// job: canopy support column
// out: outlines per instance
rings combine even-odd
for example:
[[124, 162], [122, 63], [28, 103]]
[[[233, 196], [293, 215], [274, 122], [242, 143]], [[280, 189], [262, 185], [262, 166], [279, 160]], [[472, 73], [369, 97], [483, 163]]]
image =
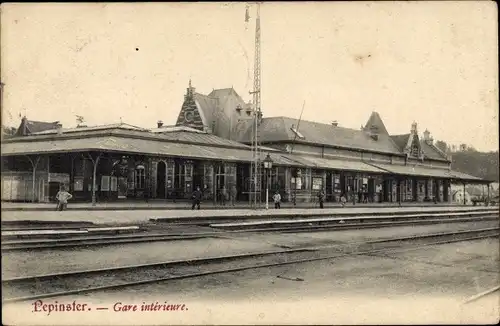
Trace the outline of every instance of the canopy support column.
[[34, 203], [36, 199], [35, 191], [36, 187], [36, 169], [38, 164], [40, 160], [40, 156], [36, 156], [36, 160], [34, 162], [28, 155], [27, 157], [31, 164], [33, 169], [32, 176], [32, 202]]
[[491, 204], [490, 203], [490, 184], [488, 181], [487, 186], [487, 205]]
[[398, 177], [398, 204], [401, 208], [402, 204], [401, 196], [402, 197], [401, 181], [401, 177]]
[[88, 158], [89, 157], [93, 164], [93, 176], [92, 195], [92, 206], [96, 206], [96, 177], [97, 167], [99, 162], [102, 155], [102, 153], [99, 153], [95, 160], [90, 153], [87, 153]]
[[464, 181], [463, 186], [463, 204], [466, 205], [466, 184]]

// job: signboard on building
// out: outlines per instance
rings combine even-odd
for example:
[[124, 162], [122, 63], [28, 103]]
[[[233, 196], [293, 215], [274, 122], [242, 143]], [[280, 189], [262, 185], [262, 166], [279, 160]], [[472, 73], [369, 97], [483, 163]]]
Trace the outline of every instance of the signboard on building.
[[70, 178], [69, 175], [70, 174], [60, 173], [49, 173], [48, 176], [48, 181], [50, 182], [54, 182], [65, 183], [63, 184], [69, 183]]
[[102, 176], [101, 181], [101, 191], [109, 191], [110, 189], [110, 176]]
[[316, 177], [312, 178], [312, 189], [315, 190], [321, 190], [323, 187], [323, 178], [319, 178]]
[[116, 192], [117, 190], [117, 177], [115, 176], [111, 176], [110, 182], [111, 180], [111, 184], [110, 188], [112, 192]]
[[75, 177], [74, 182], [74, 191], [83, 191], [84, 189], [84, 181], [83, 177]]

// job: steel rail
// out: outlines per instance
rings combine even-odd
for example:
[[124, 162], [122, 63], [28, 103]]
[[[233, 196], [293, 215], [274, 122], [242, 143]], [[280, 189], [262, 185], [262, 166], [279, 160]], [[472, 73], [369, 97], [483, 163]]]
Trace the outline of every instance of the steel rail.
[[494, 287], [470, 297], [466, 300], [465, 300], [463, 304], [468, 304], [476, 301], [491, 294], [500, 290], [500, 286], [495, 286], [497, 287]]
[[[309, 216], [305, 215], [283, 214], [278, 214], [274, 216], [267, 213], [252, 215], [248, 215], [237, 220], [244, 222], [273, 218], [274, 219], [306, 219], [327, 218], [330, 216], [335, 216], [339, 218], [350, 219], [366, 219], [372, 217], [380, 218], [389, 217], [401, 218], [406, 215], [421, 216], [423, 217], [438, 214], [451, 216], [456, 215], [470, 215], [494, 213], [499, 213], [499, 207], [491, 207], [493, 208], [473, 209], [462, 209], [450, 211], [442, 210], [438, 210], [422, 211], [418, 212], [414, 211], [397, 211], [379, 212], [375, 211], [354, 213], [350, 212], [348, 208], [341, 212], [324, 212], [313, 210], [315, 212]], [[229, 215], [215, 218], [211, 217], [181, 218], [172, 218], [152, 217], [148, 221], [159, 224], [180, 225], [203, 225], [227, 223], [234, 222], [234, 217]]]
[[1, 251], [5, 252], [9, 251], [51, 249], [87, 246], [101, 246], [131, 243], [141, 243], [167, 241], [173, 241], [192, 240], [204, 238], [219, 238], [228, 233], [284, 232], [282, 233], [304, 232], [327, 231], [336, 231], [354, 229], [393, 227], [409, 225], [446, 224], [473, 222], [486, 222], [494, 220], [498, 218], [495, 214], [487, 216], [475, 217], [443, 218], [433, 219], [420, 219], [401, 221], [352, 223], [339, 224], [339, 221], [333, 221], [327, 225], [301, 225], [276, 228], [276, 227], [252, 229], [234, 230], [227, 230], [216, 232], [205, 232], [181, 234], [141, 234], [121, 236], [87, 237], [56, 239], [58, 240], [48, 239], [22, 241], [2, 241]]
[[[197, 277], [209, 275], [241, 271], [245, 270], [294, 264], [352, 256], [368, 254], [390, 250], [411, 250], [418, 246], [410, 246], [409, 248], [401, 247], [396, 248], [392, 247], [378, 248], [361, 251], [356, 251], [348, 253], [338, 253], [334, 255], [329, 254], [321, 257], [303, 258], [278, 262], [255, 264], [233, 268], [222, 268], [218, 270], [206, 271], [197, 271], [193, 273], [183, 273], [180, 275], [172, 275], [165, 277], [146, 279], [142, 279], [138, 281], [127, 281], [116, 284], [107, 284], [103, 286], [93, 286], [85, 288], [33, 295], [3, 299], [3, 302], [17, 302], [45, 298], [92, 292], [103, 290], [116, 289], [136, 285], [165, 281]], [[238, 259], [247, 258], [254, 258], [260, 256], [267, 256], [279, 254], [288, 254], [301, 252], [318, 253], [326, 247], [306, 247], [276, 252], [256, 253], [240, 255], [208, 258], [187, 260], [183, 261], [159, 263], [104, 269], [54, 274], [2, 280], [2, 288], [11, 283], [21, 283], [27, 281], [33, 281], [38, 282], [41, 278], [58, 280], [60, 277], [90, 274], [98, 274], [103, 272], [111, 272], [129, 269], [136, 270], [140, 267], [149, 267], [156, 266], [171, 267], [188, 266], [193, 263], [205, 264], [218, 263], [225, 261], [238, 262]], [[360, 245], [381, 244], [388, 242], [399, 242], [399, 246], [403, 241], [427, 240], [433, 238], [451, 237], [450, 239], [431, 242], [419, 246], [422, 247], [441, 244], [464, 241], [469, 241], [499, 236], [499, 228], [486, 229], [463, 231], [457, 232], [428, 234], [406, 237], [382, 239], [359, 243]], [[328, 247], [331, 248], [347, 249], [354, 244], [345, 244]], [[466, 235], [466, 237], [457, 237], [457, 235]]]

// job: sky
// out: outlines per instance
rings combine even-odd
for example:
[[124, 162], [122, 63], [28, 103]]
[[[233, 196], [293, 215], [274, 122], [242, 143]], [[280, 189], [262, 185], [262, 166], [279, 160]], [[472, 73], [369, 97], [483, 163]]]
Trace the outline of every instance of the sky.
[[[418, 123], [419, 134], [428, 129], [434, 138], [453, 144], [467, 143], [479, 150], [498, 150], [498, 44], [496, 3], [487, 1], [417, 2], [352, 2], [262, 3], [261, 10], [262, 109], [264, 116], [286, 116], [298, 118], [305, 100], [303, 119], [327, 123], [336, 120], [340, 126], [357, 129], [367, 121], [372, 111], [378, 111], [391, 135], [409, 133], [413, 120]], [[253, 68], [256, 6], [250, 5], [250, 22], [245, 24], [245, 3], [181, 3], [47, 4], [2, 4], [1, 23], [1, 79], [4, 84], [2, 124], [16, 126], [20, 123], [20, 114], [37, 121], [60, 121], [64, 127], [76, 127], [76, 115], [84, 116], [87, 125], [123, 122], [144, 127], [155, 127], [158, 119], [169, 125], [175, 124], [190, 78], [197, 92], [208, 94], [212, 89], [232, 87], [248, 102], [253, 85]]]

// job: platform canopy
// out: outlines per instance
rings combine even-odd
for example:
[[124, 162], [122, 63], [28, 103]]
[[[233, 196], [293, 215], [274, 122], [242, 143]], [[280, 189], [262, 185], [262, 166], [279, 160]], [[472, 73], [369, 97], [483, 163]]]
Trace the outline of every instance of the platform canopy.
[[[144, 138], [136, 138], [112, 136], [99, 136], [97, 137], [56, 139], [38, 141], [29, 141], [7, 142], [2, 143], [2, 156], [36, 155], [79, 152], [102, 152], [166, 156], [196, 159], [215, 160], [220, 160], [236, 162], [248, 162], [252, 161], [252, 151], [242, 148], [237, 148], [210, 146], [202, 144], [188, 144], [186, 143]], [[275, 164], [280, 165], [301, 165], [282, 156], [276, 153], [269, 153]], [[261, 152], [261, 159], [264, 159], [267, 152]]]
[[484, 183], [489, 182], [480, 178], [456, 171], [451, 170], [447, 169], [425, 167], [417, 165], [403, 165], [389, 164], [371, 163], [371, 165], [384, 170], [392, 174], [407, 176], [441, 178], [473, 182]]
[[287, 158], [291, 160], [296, 161], [300, 163], [305, 166], [317, 169], [326, 169], [333, 170], [352, 171], [370, 173], [385, 174], [389, 174], [389, 172], [378, 168], [368, 164], [361, 161], [344, 160], [336, 159], [329, 159], [317, 157], [307, 157], [296, 155], [288, 155]]

